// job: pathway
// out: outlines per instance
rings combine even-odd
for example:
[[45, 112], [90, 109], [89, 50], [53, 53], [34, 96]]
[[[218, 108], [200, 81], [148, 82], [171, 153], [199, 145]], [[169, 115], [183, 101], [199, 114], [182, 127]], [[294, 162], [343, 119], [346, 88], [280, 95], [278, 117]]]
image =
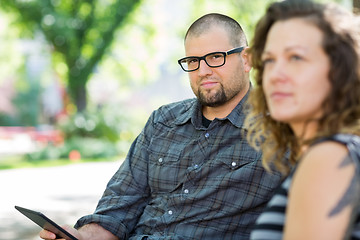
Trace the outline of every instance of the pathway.
[[38, 235], [40, 228], [29, 220], [13, 207], [16, 205], [42, 212], [60, 225], [66, 224], [73, 225], [79, 217], [93, 212], [96, 206], [98, 200], [101, 196], [109, 179], [113, 175], [120, 165], [121, 161], [115, 162], [85, 163], [59, 167], [10, 170], [4, 170], [0, 171], [0, 187], [1, 191], [0, 202], [0, 240], [36, 240], [40, 239]]

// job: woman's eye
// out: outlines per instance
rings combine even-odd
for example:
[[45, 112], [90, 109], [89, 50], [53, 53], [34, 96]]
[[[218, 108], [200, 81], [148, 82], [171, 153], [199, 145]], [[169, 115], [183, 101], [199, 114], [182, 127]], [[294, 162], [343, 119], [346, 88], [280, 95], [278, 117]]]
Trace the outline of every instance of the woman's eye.
[[262, 62], [263, 66], [264, 66], [269, 63], [271, 63], [275, 60], [272, 58], [265, 58], [261, 60], [263, 61]]
[[303, 59], [301, 56], [297, 55], [294, 55], [290, 56], [290, 59], [294, 61], [298, 61]]

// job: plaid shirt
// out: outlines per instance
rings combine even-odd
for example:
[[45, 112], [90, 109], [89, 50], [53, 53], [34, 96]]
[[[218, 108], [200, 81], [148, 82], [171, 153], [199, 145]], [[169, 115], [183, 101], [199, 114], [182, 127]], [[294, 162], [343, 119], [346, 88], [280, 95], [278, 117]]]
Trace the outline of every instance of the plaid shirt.
[[245, 99], [244, 98], [226, 119], [214, 119], [208, 128], [202, 127], [202, 118], [201, 107], [196, 99], [191, 99], [166, 105], [153, 112], [143, 130], [133, 143], [124, 162], [109, 182], [94, 214], [80, 218], [75, 227], [78, 228], [85, 224], [93, 222], [98, 223], [121, 239], [202, 239], [248, 239], [251, 228], [257, 217], [272, 195], [273, 190], [280, 182], [280, 175], [272, 175], [265, 172], [261, 165], [261, 154], [250, 147], [242, 135], [242, 125], [245, 116], [242, 111]]

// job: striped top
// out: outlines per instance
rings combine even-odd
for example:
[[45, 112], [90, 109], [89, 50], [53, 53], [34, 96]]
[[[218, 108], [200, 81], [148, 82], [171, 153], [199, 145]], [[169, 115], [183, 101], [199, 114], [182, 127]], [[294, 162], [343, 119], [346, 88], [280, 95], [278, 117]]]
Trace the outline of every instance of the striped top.
[[267, 207], [263, 213], [259, 217], [256, 222], [256, 224], [251, 234], [250, 239], [253, 240], [278, 240], [282, 239], [285, 219], [285, 212], [288, 200], [288, 190], [292, 180], [292, 173], [279, 187], [273, 197], [269, 202]]
[[[292, 181], [295, 170], [292, 171], [292, 172], [277, 189], [273, 197], [269, 202], [266, 208], [263, 213], [259, 216], [253, 229], [251, 233], [250, 240], [281, 240], [283, 237], [283, 231], [285, 223], [285, 214], [288, 201], [288, 194]], [[360, 156], [360, 138], [357, 136], [341, 134], [338, 134], [330, 138], [324, 139], [317, 142], [318, 143], [326, 140], [330, 140], [339, 142], [346, 145], [350, 153], [351, 158], [354, 160], [355, 165], [358, 165], [357, 170], [358, 178], [360, 178], [360, 170], [359, 166]], [[360, 209], [358, 206], [358, 213], [355, 219], [354, 225], [352, 230], [350, 239], [355, 240], [360, 240]]]

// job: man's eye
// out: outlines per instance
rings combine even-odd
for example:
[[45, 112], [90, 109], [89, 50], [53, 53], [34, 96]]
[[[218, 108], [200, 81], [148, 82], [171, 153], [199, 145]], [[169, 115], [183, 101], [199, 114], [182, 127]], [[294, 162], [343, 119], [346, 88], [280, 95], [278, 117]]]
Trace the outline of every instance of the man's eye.
[[217, 58], [221, 58], [224, 56], [221, 54], [215, 54], [211, 56], [216, 59]]
[[192, 59], [188, 59], [187, 62], [189, 64], [197, 63], [198, 61], [198, 59], [194, 58], [190, 58]]

